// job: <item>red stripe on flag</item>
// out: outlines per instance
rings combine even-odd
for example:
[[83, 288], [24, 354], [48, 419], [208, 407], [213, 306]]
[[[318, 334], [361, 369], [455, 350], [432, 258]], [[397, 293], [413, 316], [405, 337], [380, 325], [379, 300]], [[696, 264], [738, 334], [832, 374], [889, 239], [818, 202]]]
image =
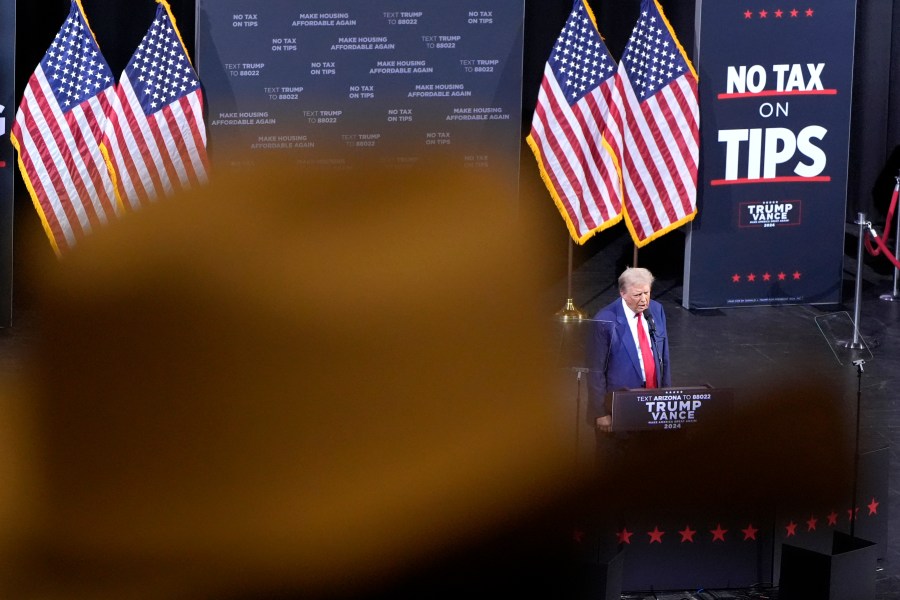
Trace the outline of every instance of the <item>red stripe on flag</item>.
[[154, 163], [153, 155], [147, 151], [145, 135], [141, 125], [146, 118], [127, 80], [123, 78], [118, 87], [120, 109], [125, 118], [124, 127], [121, 122], [117, 121], [113, 130], [117, 138], [122, 141], [119, 148], [119, 161], [133, 166], [132, 186], [134, 191], [129, 195], [129, 207], [134, 210], [163, 193], [162, 179]]
[[[67, 222], [61, 224], [68, 227], [78, 237], [84, 233], [83, 226], [79, 218], [77, 209], [74, 204], [76, 200], [80, 203], [80, 198], [73, 197], [66, 188], [52, 155], [52, 149], [42, 136], [40, 130], [28, 128], [37, 147], [39, 162], [34, 167], [46, 170], [45, 182], [50, 183], [55, 194], [60, 201], [60, 206], [65, 213]], [[70, 169], [69, 173], [75, 193], [79, 193], [84, 189], [85, 185], [78, 171], [74, 169], [74, 163], [73, 154], [63, 138], [61, 129], [52, 110], [46, 102], [39, 83], [36, 78], [29, 82], [36, 101], [34, 108], [46, 123], [51, 137], [54, 141], [61, 159]], [[30, 113], [35, 115], [35, 110]]]
[[186, 106], [191, 109], [184, 112], [188, 115], [190, 130], [194, 140], [194, 145], [197, 150], [197, 155], [193, 158], [201, 163], [203, 172], [202, 179], [206, 179], [210, 167], [206, 150], [206, 133], [205, 124], [202, 113], [203, 101], [202, 89], [198, 89], [193, 93], [188, 95], [185, 99], [193, 97], [190, 101], [186, 101]]
[[104, 157], [99, 149], [103, 136], [106, 120], [111, 112], [111, 100], [115, 92], [111, 87], [95, 97], [97, 106], [94, 101], [89, 100], [82, 104], [83, 108], [89, 105], [94, 118], [90, 121], [90, 127], [92, 134], [92, 149], [88, 155], [93, 161], [98, 173], [102, 173], [103, 184], [100, 188], [99, 195], [104, 214], [107, 220], [118, 215], [118, 204], [114, 185]]
[[[190, 94], [179, 99], [178, 102], [184, 114], [184, 120], [174, 122], [180, 135], [180, 143], [179, 148], [182, 152], [181, 161], [185, 164], [192, 186], [198, 185], [203, 179], [207, 170], [207, 166], [205, 162], [205, 152], [199, 155], [191, 149], [191, 145], [187, 144], [188, 139], [193, 141], [192, 148], [204, 148], [205, 144], [203, 140], [195, 117]], [[200, 162], [199, 172], [195, 162]], [[200, 94], [199, 89], [196, 94], [199, 100]]]
[[[105, 221], [104, 205], [110, 205], [106, 187], [106, 182], [101, 176], [100, 172], [94, 168], [96, 164], [79, 127], [77, 120], [82, 107], [77, 107], [67, 113], [65, 117], [65, 122], [71, 136], [76, 137], [73, 141], [75, 146], [67, 148], [71, 156], [78, 155], [83, 162], [87, 178], [79, 172], [78, 167], [71, 166], [69, 170], [74, 177], [77, 172], [78, 182], [78, 203], [91, 228], [84, 233], [94, 230]], [[60, 142], [65, 143], [65, 141], [58, 138]]]
[[[659, 95], [641, 104], [643, 114], [652, 136], [652, 148], [646, 137], [638, 138], [639, 142], [643, 141], [648, 143], [650, 155], [661, 157], [661, 161], [652, 161], [648, 167], [651, 171], [656, 192], [659, 202], [654, 202], [653, 198], [645, 198], [645, 206], [655, 214], [661, 211], [665, 213], [666, 217], [665, 222], [669, 224], [678, 220], [674, 207], [671, 202], [665, 202], [666, 198], [680, 198], [685, 196], [687, 191], [677, 170], [676, 157], [672, 153], [666, 142], [666, 138], [671, 139], [677, 135], [675, 128], [664, 126], [674, 118], [667, 104], [663, 102], [657, 102]], [[664, 173], [668, 175], [675, 187], [674, 191], [668, 187], [663, 177]], [[677, 145], [683, 143], [679, 140], [675, 140]], [[665, 128], [661, 128], [661, 122]], [[655, 109], [659, 111], [659, 116]]]
[[[164, 160], [171, 157], [167, 152], [161, 157], [162, 169], [159, 173], [164, 183], [171, 185], [179, 180], [174, 166], [170, 160]], [[149, 130], [152, 134], [154, 141], [159, 148], [167, 148], [158, 124], [154, 118], [151, 117], [146, 120]], [[173, 185], [172, 189], [175, 189]]]
[[575, 210], [571, 203], [569, 195], [564, 191], [570, 187], [578, 198], [584, 193], [579, 181], [574, 176], [568, 160], [548, 120], [548, 114], [543, 103], [536, 107], [535, 114], [542, 124], [544, 129], [543, 146], [548, 146], [566, 178], [565, 185], [561, 184], [554, 168], [547, 171], [552, 178], [560, 199], [565, 205], [570, 217], [575, 218]]
[[[671, 82], [667, 89], [667, 93], [657, 94], [657, 98], [665, 99], [666, 108], [669, 113], [665, 120], [677, 145], [678, 151], [667, 163], [671, 171], [685, 187], [685, 192], [678, 196], [682, 206], [674, 222], [694, 211], [693, 199], [696, 195], [696, 180], [698, 153], [698, 146], [697, 137], [699, 133], [688, 98], [684, 94], [681, 83], [691, 80], [686, 75]], [[682, 120], [687, 128], [687, 132], [681, 125]], [[669, 102], [670, 95], [674, 101], [674, 105]], [[688, 181], [684, 180], [685, 173], [688, 177]], [[695, 89], [695, 85], [688, 88]]]
[[[618, 184], [618, 174], [607, 168], [599, 146], [599, 126], [596, 133], [592, 131], [588, 122], [592, 115], [589, 109], [586, 113], [588, 95], [571, 108], [575, 121], [571, 121], [565, 111], [565, 106], [554, 92], [546, 79], [544, 85], [547, 95], [544, 103], [551, 107], [555, 121], [559, 124], [566, 137], [564, 145], [555, 140], [554, 152], [560, 159], [566, 170], [568, 180], [577, 193], [576, 201], [581, 209], [578, 213], [588, 230], [593, 230], [618, 214], [617, 206], [614, 213], [610, 215], [605, 203], [619, 204], [611, 199], [618, 197], [618, 186], [612, 187], [611, 178]], [[591, 207], [603, 218], [599, 224], [591, 213]], [[590, 159], [586, 157], [581, 145], [581, 139], [588, 148]], [[575, 209], [575, 204], [569, 201], [568, 205]]]
[[[108, 139], [114, 139], [115, 144], [110, 148], [115, 169], [119, 174], [118, 183], [121, 196], [126, 207], [133, 210], [149, 199], [153, 193], [153, 186], [158, 184], [158, 177], [155, 177], [155, 170], [148, 170], [142, 156], [133, 154], [130, 149], [131, 145], [139, 143], [137, 140], [142, 134], [135, 124], [131, 105], [127, 98], [123, 98], [124, 92], [120, 85], [118, 92], [117, 111], [113, 113], [107, 133]], [[147, 189], [144, 179], [144, 172], [151, 178], [151, 189]], [[128, 185], [126, 183], [124, 175], [127, 175]], [[124, 127], [121, 121], [124, 116]]]
[[[567, 155], [574, 156], [574, 161], [569, 160], [570, 165], [573, 162], [580, 167], [579, 171], [583, 174], [584, 182], [587, 187], [585, 197], [581, 198], [584, 202], [591, 201], [600, 195], [600, 191], [593, 173], [590, 168], [588, 161], [579, 142], [579, 138], [584, 138], [583, 116], [579, 109], [572, 107], [573, 112], [576, 122], [572, 123], [566, 120], [562, 107], [558, 104], [557, 98], [553, 97], [549, 102], [557, 120], [566, 126], [563, 129], [568, 143], [566, 147], [568, 150]], [[597, 226], [588, 210], [584, 210], [581, 215], [586, 221], [586, 225], [590, 230]], [[580, 136], [573, 130], [576, 126], [582, 131]], [[572, 173], [571, 177], [578, 177], [571, 168]]]
[[[641, 198], [646, 198], [650, 192], [640, 176], [636, 177], [634, 175], [646, 171], [642, 158], [645, 154], [647, 148], [641, 144], [636, 148], [637, 152], [632, 151], [634, 147], [642, 137], [638, 129], [636, 140], [634, 132], [637, 126], [632, 119], [627, 119], [621, 132], [621, 155], [624, 165], [623, 172], [626, 188], [625, 198], [622, 200], [639, 240], [649, 237], [637, 213], [635, 205], [635, 196], [639, 202]], [[616, 89], [623, 109], [619, 111], [620, 115], [624, 116], [631, 112], [627, 109], [628, 95], [625, 90], [625, 84], [623, 78], [616, 76]], [[652, 212], [649, 216], [652, 227], [657, 228], [661, 225]], [[629, 185], [636, 192], [629, 195], [628, 190]], [[636, 164], [635, 159], [642, 160], [642, 165]]]
[[[175, 167], [175, 177], [170, 181], [174, 190], [188, 189], [200, 182], [194, 170], [185, 136], [191, 134], [184, 117], [176, 116], [174, 106], [170, 104], [157, 113], [157, 124], [162, 132], [164, 126], [171, 140], [171, 144], [167, 144], [165, 150], [170, 162]], [[186, 98], [182, 98], [174, 103], [183, 111], [182, 101]], [[186, 182], [182, 182], [182, 177], [187, 178]]]
[[605, 200], [602, 204], [598, 203], [605, 220], [613, 217], [606, 206], [606, 202], [610, 202], [619, 195], [618, 176], [613, 165], [609, 164], [612, 160], [607, 160], [602, 152], [602, 142], [605, 126], [598, 100], [599, 93], [595, 91], [594, 93], [588, 94], [581, 102], [588, 108], [592, 121], [597, 124], [596, 133], [589, 130], [594, 142], [590, 146], [593, 160], [601, 176], [600, 183], [604, 188], [605, 193], [601, 192], [600, 201]]

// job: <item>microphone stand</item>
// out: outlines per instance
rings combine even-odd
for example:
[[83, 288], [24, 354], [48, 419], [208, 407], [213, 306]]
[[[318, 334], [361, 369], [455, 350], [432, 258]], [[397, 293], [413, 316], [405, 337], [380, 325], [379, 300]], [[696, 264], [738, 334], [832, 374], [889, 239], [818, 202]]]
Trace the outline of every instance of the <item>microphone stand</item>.
[[852, 362], [857, 371], [856, 417], [855, 445], [853, 471], [851, 514], [850, 525], [850, 536], [855, 538], [855, 526], [857, 518], [858, 503], [857, 501], [859, 473], [860, 453], [860, 423], [861, 405], [862, 377], [864, 370], [865, 359], [859, 359]]
[[655, 320], [650, 313], [649, 305], [646, 310], [646, 319], [650, 333], [651, 347], [657, 363], [657, 370], [658, 374], [657, 378], [657, 382], [661, 387], [661, 383], [663, 380], [663, 362], [661, 354], [659, 350], [656, 338], [656, 331]]
[[576, 374], [576, 384], [577, 388], [576, 393], [575, 428], [575, 467], [578, 468], [579, 464], [580, 447], [581, 411], [581, 395], [582, 381], [585, 375], [589, 372], [588, 368], [573, 367], [572, 369]]

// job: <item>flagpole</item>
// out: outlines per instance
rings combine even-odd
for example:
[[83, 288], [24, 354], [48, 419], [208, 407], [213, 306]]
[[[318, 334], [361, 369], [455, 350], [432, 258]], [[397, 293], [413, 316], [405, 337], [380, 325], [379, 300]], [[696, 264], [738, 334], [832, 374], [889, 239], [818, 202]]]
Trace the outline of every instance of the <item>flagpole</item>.
[[567, 298], [564, 307], [555, 313], [555, 317], [559, 320], [564, 322], [579, 321], [587, 318], [587, 315], [577, 308], [574, 304], [572, 291], [573, 255], [573, 241], [568, 235], [568, 256], [567, 279]]
[[637, 269], [638, 265], [638, 247], [635, 243], [635, 245], [633, 245], [633, 256], [632, 267]]

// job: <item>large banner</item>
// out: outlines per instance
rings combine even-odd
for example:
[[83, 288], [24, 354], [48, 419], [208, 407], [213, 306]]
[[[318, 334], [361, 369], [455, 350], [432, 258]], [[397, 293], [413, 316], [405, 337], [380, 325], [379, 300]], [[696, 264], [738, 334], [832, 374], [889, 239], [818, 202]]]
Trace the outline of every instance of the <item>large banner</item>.
[[443, 0], [425, 3], [394, 0], [291, 0], [261, 3], [249, 0], [198, 0], [198, 68], [208, 101], [209, 147], [214, 169], [252, 164], [268, 156], [287, 157], [298, 165], [351, 169], [358, 163], [373, 160], [387, 168], [407, 168], [434, 162], [477, 169], [517, 165], [520, 146], [524, 0]]
[[705, 308], [771, 304], [827, 304], [840, 302], [841, 292], [855, 22], [855, 0], [812, 0], [801, 7], [787, 7], [762, 0], [753, 0], [740, 4], [707, 0], [699, 9], [699, 61], [702, 151], [699, 192], [699, 213], [690, 230], [685, 262], [684, 307]]
[[0, 327], [10, 327], [12, 316], [12, 287], [13, 231], [15, 168], [15, 153], [10, 138], [15, 112], [15, 65], [16, 19], [15, 0], [0, 0]]

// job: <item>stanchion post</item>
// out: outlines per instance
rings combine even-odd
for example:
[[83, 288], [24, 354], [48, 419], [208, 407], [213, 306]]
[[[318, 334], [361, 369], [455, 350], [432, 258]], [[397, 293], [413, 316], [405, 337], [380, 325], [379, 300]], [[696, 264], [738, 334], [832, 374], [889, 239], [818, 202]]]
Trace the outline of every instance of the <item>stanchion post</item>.
[[859, 227], [858, 234], [857, 266], [855, 286], [854, 303], [853, 332], [853, 338], [849, 348], [858, 349], [863, 347], [860, 341], [859, 326], [861, 313], [863, 268], [864, 237], [867, 229], [870, 224], [866, 221], [866, 214], [859, 212], [857, 222]]

